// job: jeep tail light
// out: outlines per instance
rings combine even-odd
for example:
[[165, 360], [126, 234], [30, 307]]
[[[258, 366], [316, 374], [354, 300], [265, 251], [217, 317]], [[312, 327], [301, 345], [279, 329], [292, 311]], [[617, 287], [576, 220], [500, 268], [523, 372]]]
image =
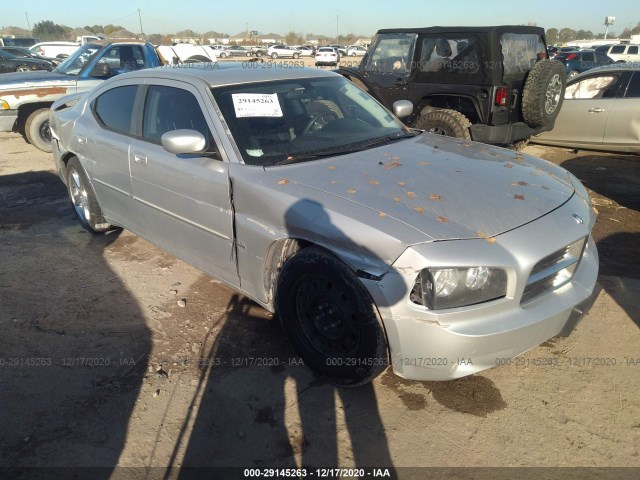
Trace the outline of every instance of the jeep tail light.
[[498, 87], [496, 91], [495, 98], [495, 105], [498, 106], [507, 106], [508, 102], [508, 91], [506, 87]]
[[565, 59], [566, 61], [571, 60], [575, 58], [576, 58], [576, 54], [574, 53], [572, 53], [568, 55]]

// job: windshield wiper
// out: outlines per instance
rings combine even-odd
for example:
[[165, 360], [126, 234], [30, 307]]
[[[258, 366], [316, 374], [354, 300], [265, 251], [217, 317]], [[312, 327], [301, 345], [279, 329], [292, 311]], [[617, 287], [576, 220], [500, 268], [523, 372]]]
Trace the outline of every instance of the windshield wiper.
[[387, 136], [378, 138], [364, 145], [364, 148], [369, 148], [380, 145], [393, 142], [397, 140], [416, 137], [416, 133], [407, 133], [398, 136], [392, 135]]
[[365, 147], [359, 146], [356, 148], [348, 148], [336, 149], [328, 150], [306, 154], [295, 156], [297, 155], [290, 155], [286, 158], [274, 164], [273, 166], [278, 166], [298, 162], [327, 157], [342, 155], [362, 151]]

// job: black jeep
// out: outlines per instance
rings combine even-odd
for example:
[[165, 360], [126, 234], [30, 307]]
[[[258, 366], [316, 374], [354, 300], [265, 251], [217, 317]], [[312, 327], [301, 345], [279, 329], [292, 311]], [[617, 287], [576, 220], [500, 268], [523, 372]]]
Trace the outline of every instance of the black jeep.
[[544, 32], [543, 28], [522, 26], [495, 26], [491, 27], [442, 27], [390, 29], [379, 30], [361, 63], [354, 67], [341, 67], [338, 72], [365, 89], [391, 110], [396, 100], [410, 100], [414, 106], [412, 114], [402, 119], [407, 125], [436, 133], [504, 146], [521, 145], [532, 135], [552, 129], [563, 100], [565, 85], [565, 70], [561, 63], [548, 59]]

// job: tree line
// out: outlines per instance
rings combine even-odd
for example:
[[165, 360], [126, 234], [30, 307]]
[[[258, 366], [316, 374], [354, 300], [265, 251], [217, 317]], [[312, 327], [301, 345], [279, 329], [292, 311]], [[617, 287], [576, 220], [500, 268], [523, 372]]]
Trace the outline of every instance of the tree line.
[[[555, 28], [550, 28], [546, 30], [546, 40], [548, 45], [561, 44], [577, 40], [593, 40], [604, 39], [604, 33], [595, 34], [589, 30], [575, 30], [568, 28], [563, 28], [559, 29]], [[620, 34], [619, 38], [628, 38], [632, 35], [640, 34], [640, 21], [634, 28], [625, 28]], [[609, 31], [607, 34], [607, 38], [616, 38], [618, 37], [614, 31]]]

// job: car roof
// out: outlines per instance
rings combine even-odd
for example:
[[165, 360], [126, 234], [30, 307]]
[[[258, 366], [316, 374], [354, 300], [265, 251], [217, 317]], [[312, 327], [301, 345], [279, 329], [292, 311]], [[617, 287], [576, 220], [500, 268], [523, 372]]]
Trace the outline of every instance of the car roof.
[[167, 66], [149, 69], [144, 69], [119, 75], [112, 78], [116, 80], [137, 78], [144, 79], [168, 79], [190, 81], [195, 78], [205, 82], [210, 87], [214, 87], [238, 84], [260, 82], [306, 78], [331, 77], [342, 77], [338, 74], [327, 70], [308, 68], [274, 68], [274, 64], [263, 62], [243, 62], [241, 63], [197, 63]]
[[483, 32], [481, 33], [493, 32], [536, 33], [540, 33], [544, 35], [544, 29], [540, 27], [517, 25], [499, 25], [497, 26], [439, 26], [415, 28], [390, 28], [378, 30], [378, 33], [452, 33], [456, 32], [465, 33], [472, 33]]

